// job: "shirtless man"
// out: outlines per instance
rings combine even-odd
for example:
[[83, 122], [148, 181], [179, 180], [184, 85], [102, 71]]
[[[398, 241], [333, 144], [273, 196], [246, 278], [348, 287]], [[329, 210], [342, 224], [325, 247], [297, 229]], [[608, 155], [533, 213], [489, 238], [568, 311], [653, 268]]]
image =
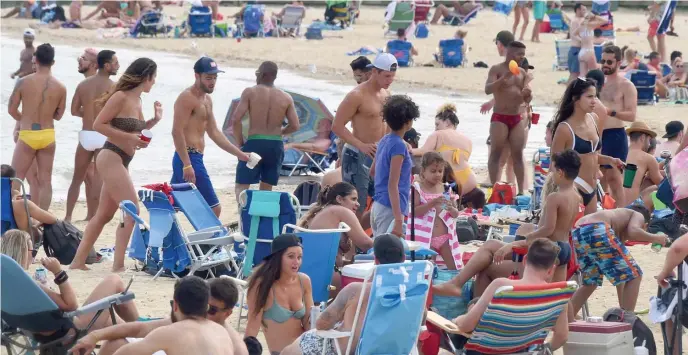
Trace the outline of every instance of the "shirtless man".
[[[389, 94], [388, 90], [394, 79], [398, 65], [395, 57], [387, 52], [377, 56], [371, 65], [372, 71], [369, 79], [356, 87], [346, 95], [336, 111], [332, 129], [335, 134], [345, 143], [342, 156], [342, 179], [356, 187], [360, 205], [358, 211], [359, 217], [366, 210], [368, 196], [373, 197], [373, 181], [370, 175], [370, 171], [377, 148], [377, 144], [389, 129], [382, 119], [382, 107]], [[351, 121], [352, 132], [345, 126]]]
[[[52, 76], [51, 68], [54, 63], [54, 49], [51, 45], [46, 43], [37, 47], [35, 54], [36, 72], [25, 77], [18, 81], [10, 98], [8, 106], [8, 114], [20, 123], [20, 128], [18, 141], [13, 154], [12, 165], [16, 170], [18, 179], [25, 179], [34, 158], [36, 159], [38, 170], [39, 195], [37, 199], [39, 207], [47, 211], [51, 203], [52, 195], [51, 177], [55, 152], [55, 143], [54, 120], [60, 120], [65, 111], [66, 99], [66, 87]], [[22, 111], [18, 111], [21, 103]]]
[[[86, 336], [80, 339], [70, 351], [77, 354], [81, 351], [88, 354], [95, 349], [97, 343], [103, 341], [99, 355], [109, 355], [130, 342], [129, 340], [144, 338], [153, 331], [159, 328], [171, 325], [173, 322], [171, 318], [167, 318], [153, 321], [122, 323], [91, 332]], [[224, 327], [232, 340], [231, 344], [235, 355], [248, 355], [248, 351], [239, 333], [229, 324], [228, 320], [238, 299], [238, 288], [230, 278], [222, 278], [214, 278], [207, 281], [210, 288], [210, 296], [208, 300], [208, 310], [207, 319]]]
[[656, 137], [656, 133], [649, 128], [644, 122], [636, 121], [626, 130], [630, 139], [630, 147], [627, 160], [627, 164], [634, 164], [637, 168], [636, 173], [631, 188], [626, 188], [624, 192], [625, 200], [619, 205], [624, 206], [632, 203], [641, 196], [641, 186], [647, 177], [653, 185], [659, 185], [664, 178], [660, 169], [659, 164], [653, 155], [647, 153], [651, 138]]
[[666, 134], [662, 138], [668, 139], [666, 141], [659, 144], [656, 149], [655, 157], [661, 157], [664, 151], [669, 151], [671, 156], [674, 156], [677, 151], [678, 146], [679, 147], [684, 136], [684, 126], [682, 122], [678, 121], [672, 121], [667, 123], [665, 127]]
[[121, 9], [120, 2], [118, 1], [101, 1], [101, 3], [97, 6], [95, 10], [85, 17], [82, 21], [88, 20], [97, 14], [101, 15], [96, 19], [106, 19], [112, 17], [119, 18]]
[[96, 74], [98, 70], [98, 66], [97, 57], [99, 52], [93, 48], [86, 48], [81, 56], [77, 59], [78, 63], [78, 72], [84, 75], [85, 78], [88, 78]]
[[21, 78], [30, 74], [34, 73], [32, 62], [32, 58], [34, 54], [35, 50], [33, 44], [35, 37], [35, 32], [32, 28], [28, 28], [23, 31], [23, 36], [25, 47], [20, 54], [20, 66], [16, 71], [11, 74], [11, 79]]
[[[304, 333], [290, 345], [282, 350], [282, 355], [314, 355], [321, 354], [334, 355], [338, 353], [333, 342], [328, 342], [328, 349], [323, 353], [323, 339], [315, 333], [319, 330], [332, 330], [341, 321], [338, 331], [350, 331], [353, 325], [359, 298], [364, 286], [363, 282], [352, 282], [343, 288], [332, 303], [318, 316], [316, 323], [316, 329], [312, 329]], [[382, 234], [375, 238], [374, 247], [375, 263], [379, 265], [386, 264], [401, 263], [405, 261], [404, 245], [399, 238], [391, 234]], [[370, 286], [366, 286], [365, 291], [366, 295], [362, 298], [363, 302], [354, 334], [353, 344], [357, 344], [359, 339], [364, 317], [366, 313], [369, 296]], [[349, 338], [345, 337], [337, 340], [341, 349], [345, 349]]]
[[369, 79], [371, 74], [371, 67], [368, 66], [372, 63], [367, 57], [363, 56], [359, 56], [359, 57], [353, 60], [350, 64], [352, 71], [353, 76], [357, 84], [361, 84]]
[[205, 147], [205, 133], [221, 148], [244, 162], [248, 160], [248, 155], [232, 144], [218, 128], [213, 112], [213, 103], [210, 95], [214, 90], [218, 73], [224, 73], [218, 67], [215, 61], [208, 57], [202, 57], [194, 64], [195, 83], [180, 94], [175, 102], [172, 134], [176, 151], [172, 161], [173, 173], [171, 180], [172, 184], [187, 182], [195, 184], [199, 191], [218, 218], [221, 212], [221, 206], [203, 162], [203, 154]]
[[580, 2], [576, 2], [574, 6], [575, 16], [570, 22], [569, 30], [570, 38], [570, 47], [568, 53], [568, 58], [567, 62], [570, 75], [568, 82], [576, 79], [580, 74], [580, 69], [579, 54], [581, 50], [581, 39], [579, 35], [579, 28], [585, 19], [587, 12], [587, 7]]
[[[516, 231], [517, 237], [514, 243], [506, 243], [496, 240], [490, 240], [483, 244], [476, 253], [464, 267], [461, 273], [448, 282], [433, 287], [433, 292], [439, 295], [454, 296], [461, 295], [463, 286], [468, 280], [477, 275], [474, 295], [481, 295], [495, 279], [507, 277], [513, 272], [516, 265], [511, 261], [512, 251], [516, 248], [527, 249], [533, 241], [539, 238], [546, 238], [558, 244], [559, 248], [558, 262], [553, 281], [566, 281], [566, 267], [571, 258], [572, 252], [569, 242], [569, 233], [579, 213], [582, 200], [574, 186], [574, 182], [580, 170], [581, 162], [579, 154], [572, 150], [566, 150], [552, 155], [552, 170], [554, 182], [557, 186], [557, 191], [548, 195], [545, 199], [543, 206], [543, 215], [538, 226], [530, 225], [523, 225]], [[522, 270], [522, 265], [517, 266]]]
[[485, 87], [485, 94], [494, 94], [495, 100], [495, 105], [490, 127], [491, 147], [488, 163], [488, 167], [491, 183], [496, 184], [499, 167], [499, 163], [505, 144], [510, 147], [512, 162], [518, 186], [518, 193], [523, 195], [525, 178], [523, 151], [526, 141], [526, 127], [529, 120], [523, 120], [521, 114], [521, 104], [530, 102], [532, 98], [531, 90], [528, 85], [527, 74], [525, 70], [519, 67], [519, 75], [514, 75], [509, 69], [509, 62], [513, 60], [520, 64], [525, 56], [525, 44], [515, 41], [508, 44], [506, 57], [504, 62], [491, 67], [488, 76]]
[[[238, 106], [231, 119], [235, 138], [242, 151], [247, 153], [254, 152], [261, 156], [261, 160], [253, 169], [249, 169], [245, 161], [241, 161], [237, 164], [235, 189], [237, 202], [241, 193], [251, 185], [260, 182], [260, 190], [271, 190], [277, 184], [284, 154], [283, 136], [297, 131], [300, 125], [292, 96], [273, 86], [278, 72], [278, 66], [272, 61], [264, 61], [256, 72], [256, 85], [243, 91]], [[242, 118], [249, 113], [249, 128], [247, 140], [245, 141], [242, 132]], [[282, 127], [285, 115], [287, 119], [287, 126]]]
[[[93, 130], [93, 123], [101, 108], [95, 106], [95, 101], [115, 84], [109, 77], [117, 74], [119, 63], [114, 51], [110, 50], [102, 50], [97, 54], [96, 61], [98, 70], [96, 75], [88, 77], [77, 86], [71, 104], [71, 115], [82, 118], [82, 129], [79, 133], [79, 141], [75, 155], [75, 162], [73, 178], [68, 191], [65, 220], [71, 221], [74, 208], [80, 192], [80, 186], [86, 179], [86, 191], [87, 213], [86, 220], [90, 220], [94, 216], [98, 206], [101, 183], [95, 171], [95, 167], [92, 163], [98, 150], [102, 147], [106, 140], [105, 136]], [[81, 64], [91, 60], [87, 49], [84, 60], [80, 60], [80, 73], [83, 68]], [[90, 176], [88, 170], [92, 170]]]
[[[637, 100], [637, 91], [634, 85], [622, 75], [618, 75], [621, 63], [622, 55], [620, 48], [616, 46], [606, 46], [603, 51], [601, 63], [603, 72], [606, 76], [604, 85], [600, 94], [600, 99], [607, 109], [607, 119], [602, 122], [603, 129], [601, 137], [602, 146], [601, 154], [615, 158], [625, 162], [628, 154], [628, 137], [625, 130], [625, 122], [634, 122], [636, 118]], [[621, 171], [608, 165], [602, 165], [601, 167], [605, 183], [612, 197], [617, 201], [624, 201]]]

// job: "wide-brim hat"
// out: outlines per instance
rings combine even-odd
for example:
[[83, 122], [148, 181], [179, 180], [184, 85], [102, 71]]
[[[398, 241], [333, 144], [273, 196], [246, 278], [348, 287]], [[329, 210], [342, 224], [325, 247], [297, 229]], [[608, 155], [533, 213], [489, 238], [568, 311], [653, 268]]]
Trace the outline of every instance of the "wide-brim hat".
[[654, 138], [657, 136], [657, 133], [652, 130], [646, 123], [639, 121], [637, 121], [632, 123], [630, 127], [626, 128], [626, 133], [630, 135], [631, 133], [638, 132], [646, 134]]

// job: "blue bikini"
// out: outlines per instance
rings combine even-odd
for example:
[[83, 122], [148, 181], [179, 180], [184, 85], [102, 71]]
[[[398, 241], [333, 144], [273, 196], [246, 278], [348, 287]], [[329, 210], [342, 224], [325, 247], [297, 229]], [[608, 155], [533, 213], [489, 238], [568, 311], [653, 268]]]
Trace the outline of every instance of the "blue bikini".
[[[305, 301], [302, 295], [302, 300], [303, 304], [301, 308], [296, 311], [291, 311], [281, 306], [277, 303], [274, 288], [273, 289], [273, 303], [270, 308], [263, 312], [263, 320], [268, 319], [273, 321], [277, 323], [283, 323], [287, 321], [291, 318], [302, 319], [304, 318], [306, 312], [305, 305]], [[301, 286], [301, 290], [303, 291], [303, 287], [302, 282], [299, 276], [299, 282]]]

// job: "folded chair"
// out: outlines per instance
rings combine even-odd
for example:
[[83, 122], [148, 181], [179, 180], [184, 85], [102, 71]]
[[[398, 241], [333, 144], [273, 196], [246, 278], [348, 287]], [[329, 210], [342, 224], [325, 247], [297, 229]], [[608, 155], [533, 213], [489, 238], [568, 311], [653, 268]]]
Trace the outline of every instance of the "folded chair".
[[[318, 335], [326, 339], [323, 343], [323, 352], [329, 341], [333, 341], [339, 354], [417, 354], [417, 341], [421, 331], [424, 314], [426, 307], [430, 281], [425, 275], [432, 273], [433, 267], [432, 263], [428, 261], [416, 261], [408, 263], [376, 265], [373, 272], [365, 278], [358, 302], [351, 331], [339, 331], [335, 330], [317, 331]], [[354, 345], [352, 334], [358, 326], [358, 321], [367, 287], [370, 289], [367, 308], [364, 316], [358, 343]], [[340, 349], [337, 339], [348, 338], [346, 350]]]
[[387, 48], [388, 52], [392, 54], [397, 60], [398, 65], [401, 67], [407, 67], [412, 66], [413, 62], [413, 58], [411, 52], [413, 47], [411, 42], [400, 40], [392, 40], [387, 42]]
[[655, 96], [656, 74], [652, 72], [636, 70], [631, 73], [630, 81], [636, 86], [637, 94], [637, 104], [655, 104]]
[[555, 59], [554, 68], [558, 70], [568, 70], [568, 52], [570, 48], [570, 40], [561, 40], [555, 39], [555, 48], [556, 54]]
[[541, 195], [549, 171], [550, 163], [550, 148], [539, 148], [537, 152], [534, 153], [533, 161], [534, 165], [533, 190], [530, 209], [532, 212], [540, 209], [542, 196]]
[[[65, 312], [59, 309], [55, 303], [38, 285], [23, 268], [7, 255], [1, 255], [0, 282], [0, 307], [3, 326], [2, 341], [7, 350], [7, 354], [13, 354], [14, 348], [19, 348], [23, 351], [31, 351], [54, 354], [65, 354], [81, 337], [85, 336], [103, 311], [109, 310], [113, 323], [117, 323], [113, 307], [133, 300], [136, 296], [130, 291], [123, 294], [118, 294], [107, 297], [82, 307], [72, 312]], [[72, 318], [94, 312], [97, 312], [85, 329], [79, 329], [73, 324]], [[30, 338], [23, 344], [17, 341], [16, 337]], [[52, 335], [42, 335], [37, 333], [52, 332]]]
[[465, 65], [466, 59], [464, 58], [463, 49], [464, 41], [461, 39], [447, 39], [439, 41], [439, 53], [436, 59], [443, 67], [457, 67]]
[[394, 15], [387, 24], [387, 29], [384, 35], [396, 35], [398, 29], [403, 29], [407, 30], [413, 24], [415, 16], [415, 12], [413, 6], [410, 2], [400, 2], [396, 4]]
[[[686, 310], [684, 310], [686, 299], [681, 294], [682, 289], [684, 294], [687, 286], [685, 280], [686, 277], [685, 272], [688, 268], [688, 264], [684, 261], [679, 265], [678, 269], [677, 278], [669, 280], [669, 290], [664, 292], [674, 291], [678, 301], [674, 307], [671, 318], [673, 323], [673, 327], [667, 331], [664, 323], [661, 324], [661, 329], [664, 346], [664, 354], [673, 354], [676, 349], [678, 354], [683, 354], [683, 332], [682, 328], [688, 326], [688, 319], [685, 319]], [[676, 344], [672, 341], [668, 341], [668, 334], [670, 333], [672, 339], [679, 339], [678, 344]], [[657, 298], [661, 298], [663, 291], [660, 285], [658, 288]]]
[[277, 35], [280, 36], [282, 32], [292, 32], [296, 36], [300, 35], [299, 34], [302, 21], [305, 15], [305, 8], [301, 6], [287, 6], [284, 8], [284, 12], [282, 16], [278, 21], [277, 26]]

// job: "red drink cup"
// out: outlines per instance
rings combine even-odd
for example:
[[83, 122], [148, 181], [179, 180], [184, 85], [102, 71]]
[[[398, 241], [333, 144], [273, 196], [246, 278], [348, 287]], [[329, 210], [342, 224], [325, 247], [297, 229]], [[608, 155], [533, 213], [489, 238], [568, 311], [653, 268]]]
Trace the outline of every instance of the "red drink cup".
[[240, 43], [241, 41], [241, 37], [240, 36], [236, 38], [237, 43]]
[[147, 129], [143, 129], [145, 130], [142, 130], [140, 135], [139, 138], [144, 141], [146, 142], [150, 142], [151, 141], [153, 136], [151, 131]]
[[540, 114], [538, 113], [532, 113], [531, 116], [531, 120], [532, 124], [538, 124], [540, 116]]

